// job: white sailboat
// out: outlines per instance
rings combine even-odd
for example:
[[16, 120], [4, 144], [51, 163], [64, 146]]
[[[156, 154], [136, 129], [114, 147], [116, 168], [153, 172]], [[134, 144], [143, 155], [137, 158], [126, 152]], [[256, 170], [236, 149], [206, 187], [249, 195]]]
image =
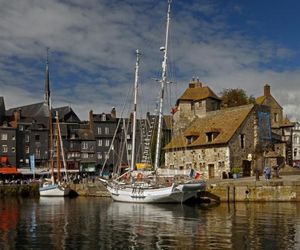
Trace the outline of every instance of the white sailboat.
[[[70, 192], [70, 189], [67, 183], [63, 183], [61, 180], [60, 158], [60, 151], [62, 155], [64, 168], [65, 176], [67, 178], [66, 164], [65, 161], [63, 147], [61, 135], [61, 132], [59, 123], [58, 112], [56, 112], [56, 122], [57, 136], [56, 140], [57, 162], [57, 178], [55, 181], [54, 170], [54, 165], [53, 156], [52, 152], [50, 153], [51, 155], [51, 180], [52, 181], [43, 183], [43, 184], [39, 189], [40, 196], [55, 197], [62, 196], [60, 197], [68, 196]], [[50, 124], [50, 136], [51, 139], [52, 132], [52, 124]], [[51, 141], [50, 146], [52, 143], [52, 139], [49, 140]], [[52, 146], [51, 146], [51, 150], [49, 151], [53, 151], [52, 150]], [[50, 117], [51, 119], [51, 114]]]
[[136, 54], [136, 63], [134, 91], [133, 127], [132, 150], [131, 167], [129, 172], [130, 180], [124, 181], [122, 179], [123, 175], [116, 179], [111, 181], [105, 181], [107, 189], [115, 201], [139, 203], [174, 203], [183, 202], [192, 197], [200, 190], [204, 188], [205, 186], [204, 182], [188, 183], [162, 182], [158, 182], [158, 177], [156, 174], [160, 161], [161, 141], [162, 133], [163, 111], [164, 91], [165, 85], [167, 82], [167, 63], [168, 39], [170, 16], [170, 7], [171, 1], [168, 0], [167, 24], [166, 33], [165, 46], [160, 49], [164, 52], [164, 55], [162, 65], [162, 70], [160, 98], [159, 109], [158, 126], [157, 141], [155, 153], [155, 157], [154, 174], [143, 175], [143, 181], [138, 177], [142, 174], [135, 171], [135, 156], [136, 130], [136, 119], [137, 99], [137, 95], [139, 71], [139, 57], [140, 53], [137, 49]]

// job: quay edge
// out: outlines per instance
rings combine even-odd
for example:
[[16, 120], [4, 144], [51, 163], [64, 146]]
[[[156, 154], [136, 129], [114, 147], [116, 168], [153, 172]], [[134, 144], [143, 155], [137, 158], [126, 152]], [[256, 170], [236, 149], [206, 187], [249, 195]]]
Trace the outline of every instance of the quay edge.
[[255, 180], [255, 177], [243, 178], [235, 180], [234, 179], [218, 181], [208, 181], [206, 191], [207, 192], [199, 193], [199, 198], [206, 198], [215, 197], [221, 202], [292, 202], [296, 202], [300, 201], [300, 174], [295, 176], [283, 176], [278, 179], [265, 180], [261, 177], [260, 180]]

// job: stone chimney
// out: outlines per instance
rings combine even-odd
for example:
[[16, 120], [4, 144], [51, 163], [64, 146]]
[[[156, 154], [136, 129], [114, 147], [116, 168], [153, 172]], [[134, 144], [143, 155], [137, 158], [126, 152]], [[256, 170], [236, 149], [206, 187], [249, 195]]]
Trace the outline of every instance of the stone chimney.
[[17, 109], [18, 110], [14, 110], [13, 114], [14, 116], [14, 120], [17, 124], [20, 120], [21, 116], [21, 109]]
[[116, 110], [114, 106], [111, 111], [111, 114], [112, 118], [116, 118]]
[[189, 83], [189, 88], [202, 88], [202, 82], [198, 79], [200, 78], [195, 79], [194, 76]]
[[270, 96], [271, 95], [270, 86], [271, 85], [265, 84], [264, 89], [264, 96]]
[[93, 114], [93, 110], [90, 110], [89, 113], [89, 128], [92, 132], [93, 130], [94, 125]]

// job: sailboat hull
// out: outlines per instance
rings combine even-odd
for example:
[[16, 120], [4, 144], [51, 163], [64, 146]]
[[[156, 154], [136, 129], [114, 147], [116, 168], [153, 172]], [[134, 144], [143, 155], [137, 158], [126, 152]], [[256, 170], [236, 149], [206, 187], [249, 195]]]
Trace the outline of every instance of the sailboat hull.
[[67, 187], [64, 187], [60, 185], [56, 184], [52, 185], [53, 184], [45, 186], [39, 188], [39, 190], [40, 196], [45, 197], [43, 196], [50, 197], [64, 197], [69, 195], [70, 191], [71, 190]]
[[114, 201], [134, 203], [181, 203], [189, 199], [195, 195], [198, 191], [193, 191], [183, 192], [182, 190], [178, 189], [173, 185], [169, 187], [155, 188], [150, 188], [126, 187], [121, 188], [117, 187], [107, 186], [108, 191], [110, 192], [111, 196]]

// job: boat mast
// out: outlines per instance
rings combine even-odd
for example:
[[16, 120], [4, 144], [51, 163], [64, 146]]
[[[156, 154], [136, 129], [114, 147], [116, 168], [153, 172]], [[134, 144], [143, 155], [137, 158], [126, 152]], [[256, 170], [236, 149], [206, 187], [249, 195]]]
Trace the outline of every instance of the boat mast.
[[165, 46], [160, 49], [164, 52], [164, 55], [162, 65], [162, 75], [160, 83], [161, 83], [161, 87], [159, 107], [158, 127], [157, 138], [156, 147], [155, 160], [155, 164], [154, 166], [156, 171], [159, 168], [160, 162], [161, 140], [162, 134], [163, 110], [164, 92], [165, 85], [167, 82], [167, 62], [168, 42], [169, 29], [170, 17], [170, 10], [171, 0], [168, 0], [168, 4], [167, 19], [166, 29]]
[[45, 91], [44, 104], [48, 106], [49, 121], [49, 156], [50, 160], [51, 176], [51, 181], [53, 185], [55, 183], [54, 170], [53, 151], [54, 153], [53, 146], [53, 133], [52, 114], [52, 106], [50, 92], [50, 86], [49, 67], [49, 59], [48, 61], [49, 53], [49, 48], [47, 48], [46, 61], [46, 66], [45, 85]]
[[59, 183], [60, 181], [60, 147], [59, 130], [59, 123], [58, 112], [56, 112], [56, 130], [57, 134], [56, 139], [56, 145], [57, 161], [57, 177]]
[[137, 103], [137, 97], [138, 87], [139, 69], [139, 54], [140, 56], [139, 50], [136, 50], [136, 61], [135, 74], [134, 93], [134, 100], [133, 119], [133, 124], [132, 133], [133, 131], [132, 143], [131, 162], [131, 170], [132, 172], [135, 168], [135, 155], [136, 137], [136, 121]]
[[67, 171], [67, 167], [65, 158], [65, 154], [64, 151], [62, 138], [61, 133], [60, 125], [59, 120], [58, 111], [56, 111], [57, 122], [58, 136], [60, 144], [60, 150], [62, 158], [64, 170], [66, 180], [68, 180]]

